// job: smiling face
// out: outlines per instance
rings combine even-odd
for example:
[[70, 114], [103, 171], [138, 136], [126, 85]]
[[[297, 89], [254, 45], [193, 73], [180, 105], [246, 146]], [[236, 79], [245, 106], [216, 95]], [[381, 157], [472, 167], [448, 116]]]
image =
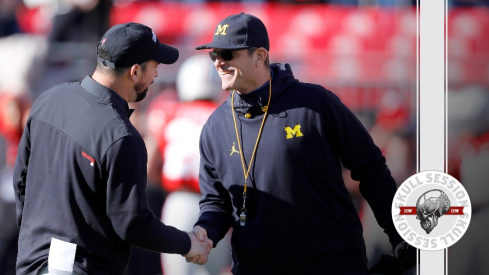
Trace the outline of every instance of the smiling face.
[[[258, 70], [257, 71], [256, 52], [255, 50], [251, 56], [249, 53], [248, 49], [238, 50], [232, 52], [232, 60], [225, 61], [219, 53], [214, 62], [214, 64], [222, 82], [222, 90], [236, 90], [242, 94], [245, 94], [255, 90], [262, 85], [258, 80], [259, 78], [257, 74]], [[226, 50], [219, 49], [214, 49], [213, 51], [218, 53]]]

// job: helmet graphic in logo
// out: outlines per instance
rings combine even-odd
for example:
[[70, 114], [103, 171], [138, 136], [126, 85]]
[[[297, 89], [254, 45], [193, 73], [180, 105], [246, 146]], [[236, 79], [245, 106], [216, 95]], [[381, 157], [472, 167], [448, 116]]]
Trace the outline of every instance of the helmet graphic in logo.
[[450, 207], [450, 201], [447, 195], [443, 191], [436, 189], [425, 192], [419, 197], [416, 204], [417, 218], [420, 222], [421, 226], [426, 232], [428, 235], [438, 223], [438, 218], [447, 213]]

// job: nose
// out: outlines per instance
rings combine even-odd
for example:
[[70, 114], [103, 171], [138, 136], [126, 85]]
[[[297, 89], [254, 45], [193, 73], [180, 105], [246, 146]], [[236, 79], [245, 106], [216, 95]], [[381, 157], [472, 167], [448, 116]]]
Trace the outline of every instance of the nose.
[[223, 60], [221, 56], [218, 56], [214, 62], [213, 62], [215, 67], [217, 68], [225, 64], [226, 61], [224, 59]]
[[213, 63], [214, 63], [215, 67], [218, 67], [220, 62], [221, 62], [220, 58], [219, 57], [217, 58], [216, 59]]

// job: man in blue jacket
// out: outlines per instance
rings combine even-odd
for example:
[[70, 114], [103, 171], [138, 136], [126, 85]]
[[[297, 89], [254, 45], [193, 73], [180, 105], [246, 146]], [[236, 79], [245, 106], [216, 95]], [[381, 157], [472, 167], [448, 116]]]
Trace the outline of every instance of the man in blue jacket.
[[154, 78], [158, 76], [157, 68], [160, 63], [172, 65], [178, 58], [178, 50], [160, 42], [155, 34], [149, 27], [134, 22], [114, 26], [105, 33], [97, 47], [98, 64], [92, 76], [87, 76], [80, 82], [65, 83], [54, 87], [40, 95], [34, 104], [19, 146], [14, 172], [14, 188], [16, 192], [17, 222], [20, 227], [17, 274], [126, 274], [132, 245], [158, 252], [184, 254], [195, 257], [197, 263], [202, 264], [206, 262], [208, 253], [212, 246], [211, 241], [199, 242], [192, 233], [184, 232], [160, 222], [148, 208], [146, 194], [147, 166], [147, 151], [141, 136], [129, 120], [131, 113], [128, 103], [142, 100]]
[[[355, 115], [333, 93], [318, 85], [303, 83], [295, 79], [288, 64], [269, 64], [269, 35], [263, 23], [252, 15], [242, 13], [227, 17], [219, 23], [213, 33], [213, 41], [195, 49], [213, 49], [209, 54], [222, 80], [222, 89], [231, 91], [229, 99], [211, 115], [203, 129], [200, 142], [201, 157], [200, 174], [200, 186], [203, 198], [200, 203], [201, 213], [194, 230], [198, 239], [210, 238], [216, 245], [232, 226], [233, 274], [367, 274], [367, 261], [361, 223], [342, 178], [342, 164], [351, 171], [352, 178], [360, 182], [360, 190], [372, 208], [380, 225], [386, 232], [398, 258], [405, 252], [406, 246], [394, 227], [390, 212], [396, 186], [381, 152]], [[195, 260], [188, 256], [187, 261]]]

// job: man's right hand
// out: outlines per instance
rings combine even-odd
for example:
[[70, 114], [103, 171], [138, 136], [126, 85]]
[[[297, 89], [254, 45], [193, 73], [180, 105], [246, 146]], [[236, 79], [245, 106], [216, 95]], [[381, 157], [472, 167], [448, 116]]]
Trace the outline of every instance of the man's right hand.
[[[194, 227], [193, 232], [197, 239], [202, 242], [203, 241], [207, 239], [208, 239], [212, 242], [208, 237], [206, 229], [198, 225]], [[212, 246], [211, 247], [212, 249]]]
[[[191, 240], [191, 248], [189, 252], [185, 256], [187, 262], [192, 262], [201, 265], [205, 264], [208, 260], [208, 256], [213, 246], [213, 242], [207, 236], [207, 232], [203, 228], [201, 229], [205, 231], [204, 235], [200, 234], [196, 234], [195, 227], [193, 232], [187, 232]], [[199, 238], [195, 237], [198, 236]]]

